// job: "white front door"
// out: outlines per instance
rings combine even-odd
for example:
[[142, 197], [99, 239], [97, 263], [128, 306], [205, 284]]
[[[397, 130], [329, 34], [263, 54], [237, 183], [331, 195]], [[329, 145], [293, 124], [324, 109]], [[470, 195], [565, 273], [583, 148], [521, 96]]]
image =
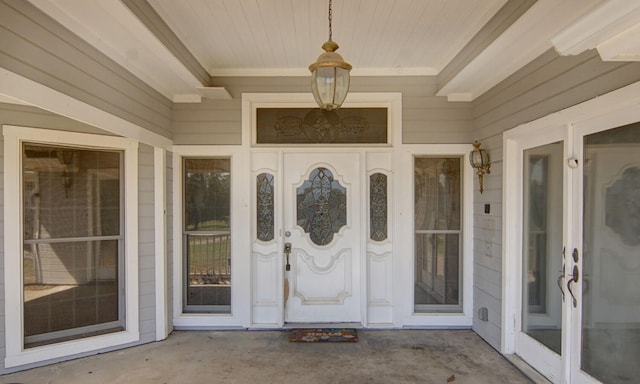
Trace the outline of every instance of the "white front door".
[[360, 158], [359, 153], [284, 153], [283, 225], [285, 246], [290, 243], [289, 267], [285, 274], [285, 323], [360, 322], [362, 318], [360, 292], [361, 241], [362, 237], [361, 214], [362, 208]]

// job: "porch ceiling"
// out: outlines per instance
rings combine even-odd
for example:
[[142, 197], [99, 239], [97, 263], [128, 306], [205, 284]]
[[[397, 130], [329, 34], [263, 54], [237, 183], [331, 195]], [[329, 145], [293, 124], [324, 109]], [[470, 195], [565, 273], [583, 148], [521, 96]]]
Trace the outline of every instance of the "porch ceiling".
[[[130, 71], [174, 102], [198, 102], [203, 98], [230, 97], [223, 89], [213, 88], [217, 76], [309, 76], [308, 66], [322, 52], [320, 45], [328, 39], [327, 0], [119, 0], [97, 1], [75, 0], [29, 0], [36, 6]], [[339, 52], [353, 67], [352, 76], [438, 76], [438, 96], [447, 96], [450, 100], [471, 101], [551, 47], [558, 34], [600, 8], [603, 0], [336, 0], [333, 5], [333, 37], [341, 46]]]

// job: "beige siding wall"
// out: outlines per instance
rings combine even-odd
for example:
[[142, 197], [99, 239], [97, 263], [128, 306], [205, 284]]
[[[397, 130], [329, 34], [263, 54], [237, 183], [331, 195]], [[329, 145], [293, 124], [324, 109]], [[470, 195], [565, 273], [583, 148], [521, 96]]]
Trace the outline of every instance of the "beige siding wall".
[[4, 103], [0, 103], [0, 124], [5, 125], [12, 125], [36, 128], [51, 129], [66, 131], [105, 135], [113, 135], [113, 134], [83, 123], [31, 106]]
[[0, 8], [0, 67], [37, 82], [166, 137], [171, 137], [171, 102], [81, 39], [43, 13], [29, 2], [20, 0], [1, 0]]
[[[492, 162], [492, 173], [485, 176], [485, 191], [482, 195], [476, 190], [474, 200], [474, 314], [482, 307], [488, 308], [489, 319], [486, 323], [474, 316], [473, 329], [498, 350], [501, 344], [502, 298], [502, 182], [503, 151], [502, 146], [502, 132], [577, 104], [640, 80], [640, 63], [602, 62], [595, 51], [586, 52], [578, 56], [562, 57], [550, 50], [473, 102], [473, 116], [475, 128], [473, 138], [481, 141], [484, 148], [489, 150]], [[485, 204], [490, 204], [491, 214], [483, 214]], [[474, 182], [477, 190], [477, 178]]]
[[138, 154], [139, 158], [138, 165], [138, 214], [139, 222], [138, 233], [139, 239], [138, 246], [139, 268], [139, 305], [140, 339], [141, 343], [151, 342], [155, 340], [155, 232], [154, 209], [154, 151], [153, 147], [140, 143]]
[[[403, 96], [403, 142], [408, 143], [470, 143], [473, 116], [470, 103], [460, 102], [452, 103], [447, 101], [445, 97], [435, 97], [436, 87], [436, 77], [408, 77], [392, 78], [370, 77], [353, 77], [350, 92], [401, 92]], [[263, 78], [217, 78], [212, 82], [217, 86], [225, 86], [234, 98], [226, 101], [206, 100], [201, 104], [175, 104], [172, 125], [175, 144], [240, 144], [242, 125], [242, 94], [266, 92], [273, 93], [308, 93], [310, 88], [308, 77], [290, 78], [261, 77]]]

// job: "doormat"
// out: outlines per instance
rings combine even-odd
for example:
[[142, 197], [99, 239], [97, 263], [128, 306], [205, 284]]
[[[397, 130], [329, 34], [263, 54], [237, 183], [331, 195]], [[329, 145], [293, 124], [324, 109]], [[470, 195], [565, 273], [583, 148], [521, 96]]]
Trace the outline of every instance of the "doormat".
[[358, 342], [357, 330], [353, 329], [336, 329], [327, 328], [323, 329], [292, 329], [289, 338], [290, 342]]

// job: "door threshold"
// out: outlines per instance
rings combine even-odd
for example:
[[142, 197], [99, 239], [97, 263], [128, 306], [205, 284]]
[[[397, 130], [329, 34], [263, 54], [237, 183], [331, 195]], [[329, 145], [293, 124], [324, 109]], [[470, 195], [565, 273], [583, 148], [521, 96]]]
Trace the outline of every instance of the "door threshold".
[[339, 328], [360, 329], [364, 328], [361, 322], [338, 322], [334, 323], [328, 322], [321, 323], [285, 323], [281, 329], [301, 329], [324, 328]]

